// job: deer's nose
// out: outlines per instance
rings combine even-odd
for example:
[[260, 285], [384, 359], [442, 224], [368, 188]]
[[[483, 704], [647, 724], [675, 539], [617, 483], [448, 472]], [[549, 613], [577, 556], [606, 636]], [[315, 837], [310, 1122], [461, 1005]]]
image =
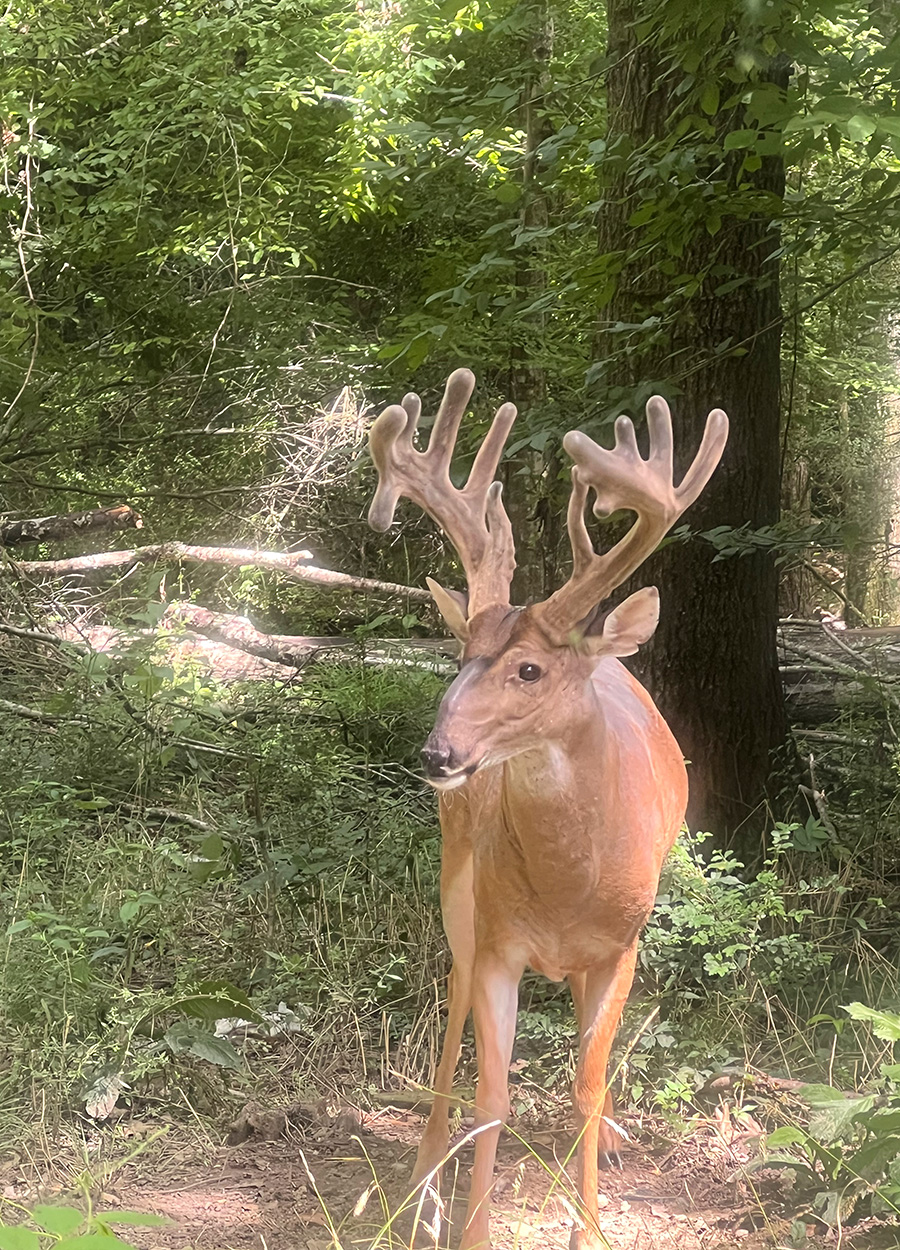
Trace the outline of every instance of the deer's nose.
[[440, 776], [448, 771], [451, 760], [451, 753], [450, 749], [439, 744], [431, 745], [427, 742], [421, 752], [421, 756], [425, 773], [430, 776]]

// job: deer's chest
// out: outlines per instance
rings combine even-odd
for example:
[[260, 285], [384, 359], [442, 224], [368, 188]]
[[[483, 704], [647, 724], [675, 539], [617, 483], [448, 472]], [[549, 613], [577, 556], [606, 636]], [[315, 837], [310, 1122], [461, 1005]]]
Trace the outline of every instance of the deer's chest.
[[592, 838], [590, 829], [573, 828], [561, 812], [558, 826], [543, 831], [545, 836], [524, 840], [501, 821], [482, 831], [473, 848], [473, 876], [477, 945], [511, 953], [552, 980], [561, 980], [570, 973], [597, 966], [632, 942], [653, 901], [644, 888], [632, 888], [630, 869], [620, 862], [615, 841]]

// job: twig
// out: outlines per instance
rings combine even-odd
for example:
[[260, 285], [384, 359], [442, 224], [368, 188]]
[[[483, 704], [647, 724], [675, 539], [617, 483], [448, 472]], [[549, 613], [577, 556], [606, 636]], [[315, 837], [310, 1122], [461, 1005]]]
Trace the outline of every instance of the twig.
[[837, 832], [834, 825], [829, 816], [824, 795], [818, 788], [815, 772], [815, 765], [814, 756], [810, 752], [808, 759], [811, 786], [799, 785], [798, 789], [808, 798], [812, 799], [822, 824], [833, 839], [837, 840]]
[[215, 826], [195, 816], [172, 809], [157, 807], [143, 807], [133, 804], [119, 804], [124, 808], [138, 815], [142, 815], [150, 819], [169, 820], [184, 824], [205, 832], [211, 832], [215, 830]]

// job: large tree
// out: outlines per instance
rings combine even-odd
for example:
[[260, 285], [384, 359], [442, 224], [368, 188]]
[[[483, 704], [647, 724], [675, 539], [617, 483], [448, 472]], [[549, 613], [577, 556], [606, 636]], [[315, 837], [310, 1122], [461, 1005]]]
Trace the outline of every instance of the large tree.
[[[767, 7], [764, 21], [748, 17], [746, 7], [726, 2], [700, 8], [634, 0], [609, 0], [608, 136], [597, 277], [605, 282], [594, 379], [615, 405], [638, 410], [649, 393], [661, 392], [671, 400], [682, 462], [695, 452], [709, 408], [720, 405], [731, 417], [731, 434], [723, 465], [689, 517], [691, 530], [770, 526], [778, 520], [780, 484], [780, 366], [779, 229], [784, 183], [780, 135], [767, 132], [767, 108], [782, 95], [788, 76], [778, 37], [781, 11]], [[695, 538], [670, 544], [643, 570], [642, 578], [660, 582], [664, 591], [661, 624], [642, 661], [643, 673], [692, 766], [691, 822], [696, 826], [731, 834], [746, 850], [786, 728], [776, 652], [777, 572], [772, 553], [760, 551], [720, 560], [711, 544]]]

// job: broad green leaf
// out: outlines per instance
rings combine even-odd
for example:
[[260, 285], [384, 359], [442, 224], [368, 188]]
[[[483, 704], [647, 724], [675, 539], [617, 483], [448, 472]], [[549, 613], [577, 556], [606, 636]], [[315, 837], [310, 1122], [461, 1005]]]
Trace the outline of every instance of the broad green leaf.
[[167, 1217], [153, 1213], [146, 1213], [130, 1211], [107, 1212], [96, 1217], [99, 1223], [114, 1225], [126, 1225], [140, 1227], [166, 1226], [173, 1222]]
[[84, 1235], [64, 1238], [56, 1243], [52, 1250], [134, 1250], [129, 1244], [116, 1236], [115, 1234], [97, 1232]]
[[226, 1039], [217, 1037], [211, 1034], [205, 1034], [196, 1038], [191, 1048], [191, 1052], [198, 1057], [217, 1066], [233, 1069], [239, 1069], [243, 1066], [241, 1058], [231, 1043]]
[[36, 1224], [47, 1231], [62, 1236], [70, 1233], [86, 1221], [84, 1213], [75, 1208], [67, 1206], [37, 1205], [32, 1212], [32, 1218]]
[[768, 1134], [765, 1139], [767, 1148], [772, 1146], [779, 1147], [794, 1144], [805, 1144], [808, 1138], [808, 1133], [797, 1127], [786, 1125], [779, 1128]]
[[41, 1241], [39, 1235], [31, 1230], [15, 1226], [0, 1225], [0, 1250], [41, 1250]]
[[522, 189], [516, 182], [508, 181], [500, 184], [495, 190], [494, 195], [498, 202], [503, 203], [515, 203], [522, 197]]
[[828, 1085], [811, 1083], [802, 1086], [799, 1091], [800, 1097], [810, 1104], [815, 1106], [844, 1101], [846, 1097], [844, 1092]]
[[811, 1135], [818, 1138], [827, 1145], [846, 1136], [858, 1117], [862, 1116], [874, 1106], [877, 1100], [878, 1095], [871, 1095], [866, 1097], [854, 1099], [844, 1099], [820, 1105], [810, 1120], [809, 1130]]
[[877, 124], [875, 120], [862, 114], [857, 114], [847, 120], [846, 125], [846, 131], [850, 139], [855, 142], [865, 142], [874, 134]]
[[886, 1173], [892, 1162], [900, 1157], [900, 1137], [893, 1135], [883, 1137], [879, 1136], [867, 1142], [855, 1152], [847, 1162], [852, 1172], [860, 1174], [871, 1180], [876, 1180]]
[[720, 90], [718, 85], [714, 82], [708, 82], [705, 86], [700, 98], [700, 107], [704, 113], [710, 116], [714, 115], [718, 111], [720, 98]]
[[737, 130], [729, 133], [725, 138], [723, 146], [725, 151], [748, 148], [756, 145], [758, 137], [758, 131], [754, 130]]
[[242, 1065], [241, 1059], [234, 1047], [226, 1039], [217, 1037], [197, 1022], [186, 1020], [175, 1024], [164, 1034], [163, 1041], [175, 1055], [190, 1053], [196, 1057], [219, 1066], [238, 1070]]
[[854, 1019], [863, 1021], [871, 1024], [875, 1036], [883, 1040], [893, 1042], [900, 1041], [900, 1014], [892, 1012], [879, 1011], [861, 1003], [855, 1002], [842, 1008]]

